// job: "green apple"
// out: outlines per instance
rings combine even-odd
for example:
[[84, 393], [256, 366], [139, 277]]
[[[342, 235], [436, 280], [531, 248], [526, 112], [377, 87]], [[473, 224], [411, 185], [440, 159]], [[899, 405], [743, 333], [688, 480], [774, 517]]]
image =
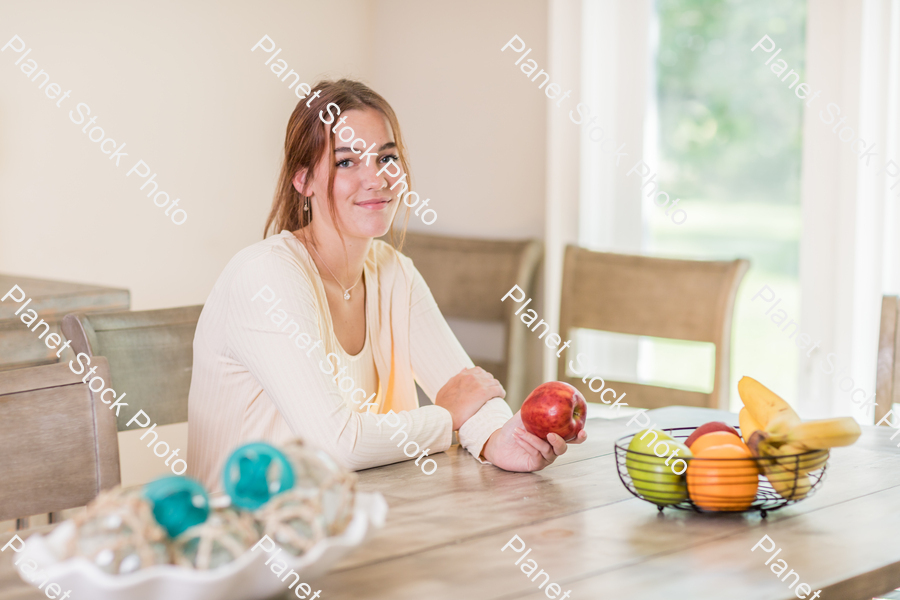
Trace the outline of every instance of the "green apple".
[[642, 497], [659, 505], [675, 504], [686, 499], [688, 495], [685, 480], [686, 462], [679, 459], [692, 457], [691, 451], [683, 444], [675, 440], [666, 433], [656, 429], [646, 429], [636, 433], [629, 445], [626, 457], [626, 467], [636, 489]]

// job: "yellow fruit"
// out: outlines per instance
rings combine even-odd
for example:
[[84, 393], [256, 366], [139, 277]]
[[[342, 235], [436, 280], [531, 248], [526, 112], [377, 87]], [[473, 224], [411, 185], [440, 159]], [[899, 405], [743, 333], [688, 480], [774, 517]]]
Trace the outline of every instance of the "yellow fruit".
[[769, 437], [773, 437], [777, 439], [780, 436], [786, 435], [800, 423], [800, 419], [786, 411], [782, 411], [773, 415], [770, 419], [768, 423], [763, 429]]
[[794, 472], [785, 468], [773, 460], [761, 460], [764, 474], [776, 492], [783, 498], [787, 500], [799, 500], [805, 498], [811, 488], [811, 484], [809, 475]]
[[762, 428], [756, 420], [752, 416], [747, 408], [742, 407], [739, 414], [740, 433], [745, 443], [747, 443], [752, 433]]
[[848, 446], [856, 442], [861, 434], [861, 429], [858, 423], [852, 417], [841, 417], [837, 418], [801, 422], [785, 432], [769, 433], [768, 441], [773, 444], [792, 444], [808, 450], [828, 449], [833, 447]]
[[[758, 448], [761, 455], [774, 458], [775, 462], [786, 470], [804, 475], [812, 471], [822, 468], [825, 464], [829, 456], [828, 450], [818, 450], [811, 452], [797, 443], [784, 444], [777, 448], [767, 443], [761, 443]], [[795, 456], [806, 453], [806, 456]]]
[[784, 418], [799, 423], [801, 419], [786, 401], [754, 379], [744, 376], [738, 383], [739, 394], [745, 406], [754, 420], [761, 428], [765, 428], [773, 417], [780, 413], [784, 413]]

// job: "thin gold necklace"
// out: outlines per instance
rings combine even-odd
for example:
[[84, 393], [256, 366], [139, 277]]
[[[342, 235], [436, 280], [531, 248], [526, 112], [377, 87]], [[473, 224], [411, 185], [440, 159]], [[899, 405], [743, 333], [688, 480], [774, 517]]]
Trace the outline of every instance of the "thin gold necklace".
[[348, 301], [350, 300], [350, 292], [359, 282], [362, 277], [364, 270], [360, 273], [360, 275], [356, 281], [353, 285], [345, 289], [341, 283], [322, 258], [318, 253], [313, 245], [310, 244], [310, 246], [316, 255], [323, 264], [327, 270], [332, 276], [335, 281], [343, 291], [343, 298]]

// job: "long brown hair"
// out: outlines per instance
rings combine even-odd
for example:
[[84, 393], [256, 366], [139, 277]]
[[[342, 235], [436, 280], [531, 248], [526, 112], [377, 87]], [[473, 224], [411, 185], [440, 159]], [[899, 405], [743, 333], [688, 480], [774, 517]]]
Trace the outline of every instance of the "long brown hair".
[[[338, 104], [342, 113], [349, 110], [371, 108], [380, 111], [388, 120], [393, 131], [397, 154], [404, 173], [408, 175], [406, 182], [409, 190], [413, 189], [411, 175], [405, 156], [406, 150], [403, 143], [398, 120], [390, 104], [380, 95], [363, 83], [347, 79], [341, 79], [336, 81], [322, 80], [311, 89], [322, 93], [307, 106], [309, 95], [298, 102], [288, 122], [285, 141], [283, 163], [272, 207], [264, 228], [264, 236], [284, 230], [301, 230], [306, 242], [316, 244], [311, 236], [307, 237], [305, 229], [313, 220], [313, 210], [303, 211], [304, 197], [294, 188], [293, 179], [298, 171], [304, 170], [308, 182], [318, 161], [324, 157], [331, 158], [334, 151], [333, 138], [328, 126], [319, 117], [319, 113], [330, 103]], [[327, 199], [328, 206], [333, 222], [337, 225], [339, 221], [333, 195], [333, 187], [336, 170], [335, 162], [330, 159]], [[401, 230], [398, 248], [402, 243], [410, 213], [407, 208], [404, 224]], [[390, 241], [394, 242], [394, 231], [392, 225]]]

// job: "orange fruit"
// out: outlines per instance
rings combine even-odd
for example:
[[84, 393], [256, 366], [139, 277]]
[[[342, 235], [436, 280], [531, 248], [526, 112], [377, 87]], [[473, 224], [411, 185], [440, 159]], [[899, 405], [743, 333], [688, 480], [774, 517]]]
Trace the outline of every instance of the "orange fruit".
[[713, 511], [738, 511], [748, 509], [755, 499], [758, 486], [758, 469], [750, 451], [735, 444], [707, 447], [699, 452], [693, 452], [694, 457], [689, 461], [686, 476], [688, 491], [691, 500], [701, 508]]
[[744, 449], [749, 453], [749, 449], [740, 437], [732, 433], [723, 431], [715, 431], [703, 435], [697, 438], [690, 447], [692, 453], [695, 457], [700, 452], [709, 447], [732, 444], [740, 447]]

